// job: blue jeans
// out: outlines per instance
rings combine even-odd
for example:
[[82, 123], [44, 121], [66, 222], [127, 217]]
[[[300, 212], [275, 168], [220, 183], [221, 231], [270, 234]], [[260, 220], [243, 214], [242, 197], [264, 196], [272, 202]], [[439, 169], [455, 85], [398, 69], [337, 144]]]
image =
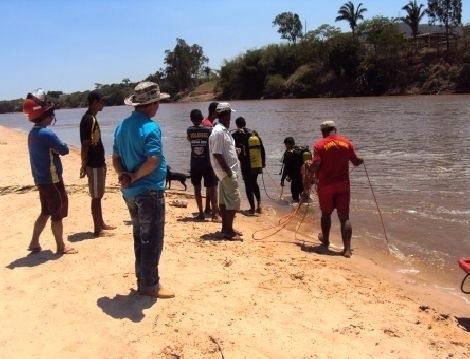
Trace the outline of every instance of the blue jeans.
[[157, 289], [159, 285], [158, 265], [164, 242], [165, 206], [164, 190], [160, 191], [149, 191], [138, 195], [134, 197], [125, 198], [131, 218], [133, 226], [134, 249], [135, 255], [135, 271], [138, 290], [144, 291]]

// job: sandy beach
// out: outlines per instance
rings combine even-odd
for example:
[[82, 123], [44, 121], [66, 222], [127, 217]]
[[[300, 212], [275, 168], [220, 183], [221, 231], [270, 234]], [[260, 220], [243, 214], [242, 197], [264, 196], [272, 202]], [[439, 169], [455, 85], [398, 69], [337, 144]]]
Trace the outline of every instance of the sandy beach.
[[[65, 184], [69, 195], [69, 215], [64, 222], [65, 237], [79, 254], [59, 256], [54, 254], [55, 243], [48, 226], [41, 237], [42, 252], [34, 254], [27, 252], [33, 224], [39, 212], [39, 199], [30, 172], [26, 135], [0, 126], [0, 155], [3, 171], [0, 177], [0, 208], [2, 216], [0, 248], [2, 285], [0, 313], [2, 325], [0, 331], [1, 357], [6, 358], [292, 358], [470, 358], [470, 305], [462, 300], [409, 282], [401, 274], [387, 271], [355, 250], [349, 260], [333, 252], [324, 255], [317, 250], [319, 243], [299, 240], [291, 230], [294, 224], [278, 231], [279, 215], [268, 205], [260, 216], [253, 217], [237, 214], [234, 226], [243, 232], [243, 242], [213, 240], [209, 235], [220, 230], [220, 223], [194, 221], [195, 204], [190, 183], [186, 192], [178, 182], [167, 192], [165, 242], [160, 267], [162, 283], [176, 293], [176, 298], [155, 300], [135, 293], [134, 259], [129, 216], [119, 191], [117, 180], [109, 162], [106, 194], [103, 201], [104, 218], [108, 223], [117, 226], [112, 236], [93, 238], [89, 199], [85, 179], [79, 179], [80, 158], [78, 148], [63, 158]], [[187, 209], [171, 205], [175, 200], [187, 202]], [[319, 227], [317, 218], [308, 224], [315, 233]], [[340, 243], [337, 233], [333, 233], [333, 242]]]

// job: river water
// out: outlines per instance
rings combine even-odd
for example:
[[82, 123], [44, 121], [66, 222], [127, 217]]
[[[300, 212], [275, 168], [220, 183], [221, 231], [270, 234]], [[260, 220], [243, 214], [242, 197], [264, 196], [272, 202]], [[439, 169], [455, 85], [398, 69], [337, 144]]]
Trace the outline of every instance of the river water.
[[[458, 293], [463, 274], [456, 262], [459, 257], [470, 256], [470, 96], [446, 96], [319, 99], [244, 101], [233, 101], [232, 128], [236, 117], [243, 116], [247, 122], [247, 127], [258, 130], [265, 145], [267, 156], [267, 167], [261, 180], [265, 188], [262, 193], [265, 206], [271, 206], [281, 215], [295, 208], [288, 204], [289, 192], [287, 186], [280, 200], [280, 160], [284, 151], [283, 138], [293, 135], [298, 145], [311, 145], [320, 137], [319, 124], [328, 118], [336, 121], [338, 133], [352, 139], [359, 155], [365, 159], [365, 166], [351, 168], [351, 219], [353, 227], [353, 252], [360, 253], [394, 270], [403, 272], [413, 280], [425, 278], [431, 285]], [[175, 171], [187, 172], [189, 168], [189, 146], [186, 140], [186, 128], [190, 125], [189, 114], [191, 109], [198, 108], [207, 113], [208, 102], [192, 103], [161, 104], [156, 117], [162, 128], [165, 156]], [[53, 128], [66, 143], [79, 147], [78, 124], [85, 109], [64, 109], [56, 111], [57, 123]], [[111, 155], [113, 131], [118, 121], [130, 113], [131, 107], [122, 106], [105, 108], [98, 116], [107, 155]], [[310, 212], [300, 230], [302, 235], [314, 242], [318, 228], [319, 211], [314, 196], [313, 202], [306, 211]], [[30, 126], [21, 113], [0, 115], [0, 124], [27, 132]], [[333, 218], [332, 236], [338, 238], [339, 230], [335, 214]], [[294, 235], [286, 231], [285, 237]]]

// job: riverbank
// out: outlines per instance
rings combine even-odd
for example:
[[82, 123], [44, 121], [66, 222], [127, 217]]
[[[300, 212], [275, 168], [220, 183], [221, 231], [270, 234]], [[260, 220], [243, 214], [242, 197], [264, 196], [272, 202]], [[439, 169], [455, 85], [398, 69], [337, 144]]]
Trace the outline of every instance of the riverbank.
[[[332, 252], [328, 255], [318, 253], [318, 243], [304, 243], [293, 240], [292, 232], [282, 230], [264, 239], [254, 240], [253, 234], [278, 224], [278, 213], [268, 206], [260, 217], [247, 217], [238, 213], [235, 226], [244, 232], [244, 242], [216, 241], [208, 236], [220, 228], [220, 223], [193, 221], [195, 206], [190, 185], [186, 193], [176, 182], [167, 195], [166, 242], [161, 261], [162, 282], [177, 293], [174, 299], [156, 301], [134, 293], [133, 254], [129, 217], [117, 186], [116, 178], [110, 167], [103, 204], [105, 220], [118, 227], [110, 237], [91, 238], [92, 225], [85, 179], [79, 179], [79, 150], [74, 148], [63, 160], [70, 205], [69, 217], [64, 222], [65, 236], [80, 253], [58, 257], [53, 254], [54, 242], [48, 227], [41, 237], [42, 253], [30, 254], [26, 251], [33, 223], [39, 211], [38, 195], [31, 178], [27, 153], [26, 135], [0, 126], [0, 158], [4, 169], [0, 177], [2, 225], [0, 248], [1, 273], [3, 277], [0, 340], [5, 357], [42, 357], [171, 358], [239, 358], [273, 358], [378, 357], [382, 358], [437, 357], [466, 358], [470, 350], [470, 305], [427, 288], [410, 285], [401, 274], [387, 271], [357, 253], [347, 259]], [[173, 200], [187, 201], [187, 208], [171, 206]]]
[[217, 90], [217, 80], [213, 80], [209, 81], [203, 83], [192, 90], [185, 93], [181, 93], [176, 100], [177, 102], [186, 103], [205, 102], [216, 101], [220, 94]]

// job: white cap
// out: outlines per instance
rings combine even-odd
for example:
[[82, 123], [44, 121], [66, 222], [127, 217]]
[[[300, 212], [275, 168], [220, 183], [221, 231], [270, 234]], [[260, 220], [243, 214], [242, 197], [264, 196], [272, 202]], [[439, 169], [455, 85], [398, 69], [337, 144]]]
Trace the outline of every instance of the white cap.
[[227, 102], [222, 102], [217, 105], [216, 111], [218, 114], [229, 111], [234, 112], [236, 112], [237, 111], [231, 108], [229, 103]]

